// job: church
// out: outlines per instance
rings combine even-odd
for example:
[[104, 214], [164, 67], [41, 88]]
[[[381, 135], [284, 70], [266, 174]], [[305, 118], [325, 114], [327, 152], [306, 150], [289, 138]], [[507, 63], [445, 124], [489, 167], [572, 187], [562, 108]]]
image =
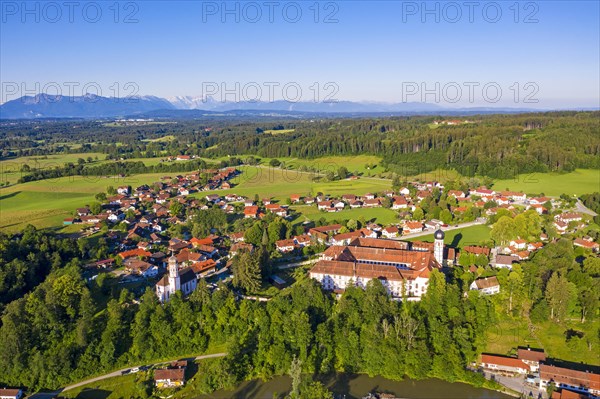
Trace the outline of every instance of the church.
[[197, 279], [196, 275], [192, 269], [188, 267], [180, 270], [178, 264], [176, 257], [173, 254], [168, 261], [168, 273], [163, 276], [156, 285], [155, 290], [160, 302], [165, 302], [177, 291], [181, 291], [183, 295], [188, 295], [196, 289], [197, 285]]

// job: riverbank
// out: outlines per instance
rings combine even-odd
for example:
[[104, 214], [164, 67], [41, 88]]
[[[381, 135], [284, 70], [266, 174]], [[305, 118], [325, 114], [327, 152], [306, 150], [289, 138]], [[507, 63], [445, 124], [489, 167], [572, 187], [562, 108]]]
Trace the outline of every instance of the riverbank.
[[[508, 399], [518, 395], [510, 395], [506, 393], [489, 389], [475, 387], [466, 383], [458, 382], [452, 383], [437, 379], [393, 381], [380, 376], [370, 377], [365, 374], [338, 374], [328, 377], [323, 377], [322, 381], [327, 388], [334, 393], [335, 399], [360, 399], [372, 392], [387, 393], [405, 399]], [[255, 380], [242, 382], [235, 390], [223, 390], [204, 395], [195, 396], [194, 399], [282, 399], [291, 388], [291, 379], [287, 376], [279, 376], [267, 381]]]

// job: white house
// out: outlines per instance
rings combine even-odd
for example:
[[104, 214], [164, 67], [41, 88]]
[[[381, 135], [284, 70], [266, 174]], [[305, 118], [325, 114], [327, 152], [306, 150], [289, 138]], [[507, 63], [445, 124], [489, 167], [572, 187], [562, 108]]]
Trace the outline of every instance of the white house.
[[496, 277], [492, 276], [490, 277], [476, 279], [470, 286], [470, 290], [477, 290], [485, 295], [492, 295], [496, 294], [500, 292], [500, 286]]

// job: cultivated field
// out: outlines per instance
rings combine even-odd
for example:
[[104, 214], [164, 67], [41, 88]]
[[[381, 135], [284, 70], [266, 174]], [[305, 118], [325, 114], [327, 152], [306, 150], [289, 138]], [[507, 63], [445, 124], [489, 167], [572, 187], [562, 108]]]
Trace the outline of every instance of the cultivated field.
[[514, 179], [500, 180], [495, 181], [494, 186], [494, 190], [504, 190], [506, 189], [536, 194], [543, 193], [550, 196], [559, 196], [564, 193], [578, 195], [600, 191], [600, 170], [594, 169], [577, 169], [575, 172], [561, 174], [553, 173], [535, 173], [518, 175]]
[[[14, 184], [19, 178], [29, 173], [21, 171], [24, 165], [28, 165], [31, 169], [36, 168], [48, 169], [56, 167], [62, 167], [67, 163], [72, 163], [76, 164], [79, 158], [86, 160], [90, 156], [94, 161], [89, 165], [95, 165], [104, 160], [107, 155], [99, 153], [78, 153], [76, 154], [56, 154], [52, 155], [19, 157], [0, 161], [0, 182]], [[99, 161], [96, 161], [96, 156]]]

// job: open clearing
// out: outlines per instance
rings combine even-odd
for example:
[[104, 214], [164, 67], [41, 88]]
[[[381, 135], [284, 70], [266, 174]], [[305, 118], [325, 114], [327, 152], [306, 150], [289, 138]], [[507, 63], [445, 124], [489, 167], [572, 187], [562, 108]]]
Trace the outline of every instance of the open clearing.
[[514, 179], [500, 180], [495, 181], [494, 186], [494, 190], [504, 190], [506, 189], [528, 193], [536, 194], [543, 193], [550, 196], [559, 196], [564, 193], [578, 195], [600, 191], [600, 170], [596, 169], [578, 169], [573, 172], [560, 174], [556, 173], [535, 173], [518, 175]]
[[329, 222], [336, 220], [348, 220], [352, 219], [357, 220], [362, 217], [366, 222], [374, 221], [380, 224], [387, 225], [399, 222], [398, 215], [396, 211], [386, 208], [368, 208], [346, 209], [342, 211], [332, 213], [319, 211], [315, 205], [300, 205], [291, 207], [302, 215], [294, 221], [297, 222], [303, 222], [308, 219], [315, 221], [322, 218]]
[[[473, 245], [478, 245], [490, 240], [490, 228], [485, 225], [477, 225], [475, 226], [467, 227], [460, 229], [446, 231], [444, 240], [445, 244], [461, 248], [464, 246]], [[433, 242], [434, 240], [433, 234], [409, 239], [411, 241], [418, 241]]]
[[[582, 324], [578, 322], [569, 321], [565, 323], [557, 323], [550, 321], [535, 325], [534, 329], [530, 330], [528, 324], [523, 320], [515, 319], [503, 314], [492, 326], [487, 333], [486, 346], [484, 352], [510, 355], [515, 354], [518, 347], [528, 345], [534, 348], [545, 348], [549, 357], [573, 362], [600, 365], [600, 355], [596, 349], [600, 343], [597, 333], [600, 324], [597, 320], [591, 323]], [[571, 328], [583, 333], [583, 338], [572, 338], [568, 341], [565, 333]], [[589, 348], [587, 344], [588, 340], [592, 344]]]

